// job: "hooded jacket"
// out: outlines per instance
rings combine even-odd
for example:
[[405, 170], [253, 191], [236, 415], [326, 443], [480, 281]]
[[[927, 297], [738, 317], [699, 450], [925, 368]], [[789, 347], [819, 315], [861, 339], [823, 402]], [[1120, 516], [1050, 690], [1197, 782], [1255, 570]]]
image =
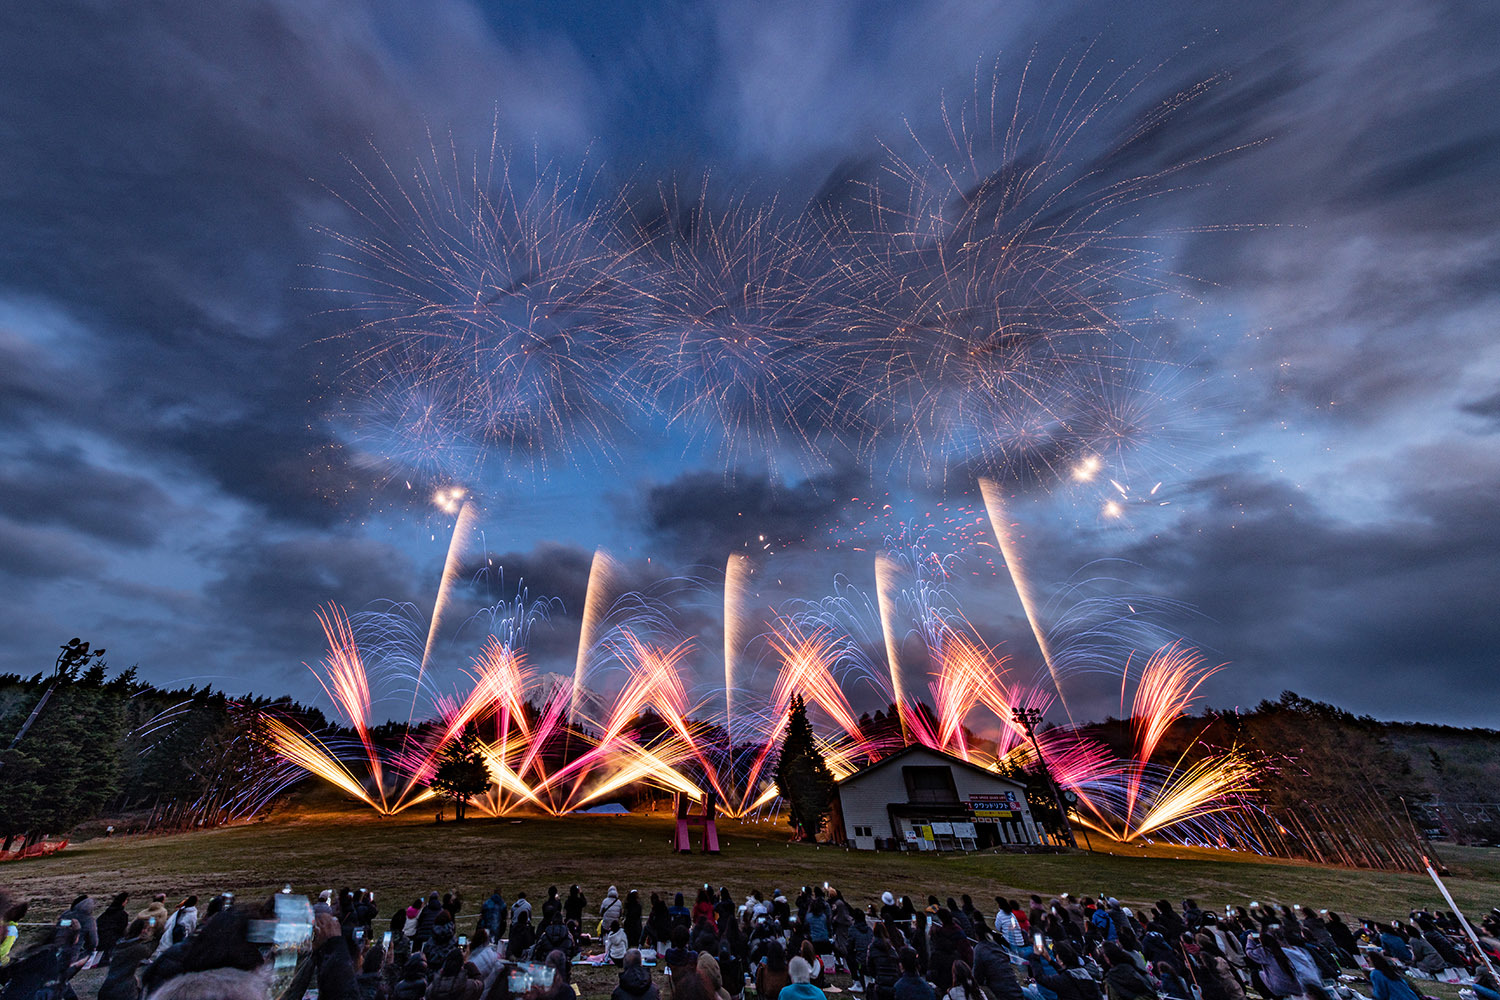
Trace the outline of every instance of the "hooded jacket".
[[1001, 946], [987, 939], [979, 942], [974, 946], [972, 971], [976, 982], [986, 991], [993, 1000], [1022, 1000], [1023, 994], [1008, 954]]
[[1140, 970], [1132, 964], [1121, 963], [1110, 967], [1105, 974], [1105, 987], [1109, 1000], [1138, 1000], [1142, 998], [1154, 1000], [1158, 995], [1155, 989]]
[[659, 1000], [659, 990], [652, 980], [649, 969], [641, 965], [625, 967], [619, 974], [619, 981], [611, 996], [611, 1000]]
[[599, 912], [602, 930], [608, 932], [611, 922], [621, 920], [623, 916], [623, 904], [619, 897], [615, 886], [610, 886], [604, 899], [601, 903]]
[[83, 955], [98, 950], [99, 938], [97, 925], [94, 915], [94, 901], [90, 898], [85, 898], [63, 914], [63, 918], [70, 918], [76, 922], [78, 931], [77, 940]]
[[98, 1000], [139, 1000], [141, 989], [138, 974], [141, 966], [154, 952], [154, 942], [148, 937], [118, 943], [112, 952], [107, 973], [98, 993]]
[[96, 920], [100, 949], [109, 951], [129, 927], [130, 918], [123, 902], [112, 902]]

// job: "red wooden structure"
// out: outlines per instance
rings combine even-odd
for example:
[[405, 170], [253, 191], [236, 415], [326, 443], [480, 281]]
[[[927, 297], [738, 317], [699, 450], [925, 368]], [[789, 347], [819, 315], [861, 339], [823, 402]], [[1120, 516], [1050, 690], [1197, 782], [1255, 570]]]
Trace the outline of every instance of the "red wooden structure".
[[702, 853], [718, 855], [720, 848], [716, 826], [717, 794], [711, 790], [704, 794], [701, 815], [689, 815], [693, 804], [690, 797], [681, 792], [677, 793], [675, 802], [676, 826], [673, 851], [677, 853], [687, 854], [692, 853], [688, 825], [699, 825], [703, 826]]

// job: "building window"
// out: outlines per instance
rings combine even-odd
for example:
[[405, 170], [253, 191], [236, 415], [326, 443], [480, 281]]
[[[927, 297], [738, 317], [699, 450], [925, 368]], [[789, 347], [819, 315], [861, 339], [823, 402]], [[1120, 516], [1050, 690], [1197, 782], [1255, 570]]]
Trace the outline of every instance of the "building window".
[[873, 835], [871, 826], [856, 826], [854, 829], [854, 833], [856, 837], [872, 837]]
[[959, 800], [950, 767], [944, 766], [909, 766], [902, 769], [908, 793], [908, 801], [913, 804], [958, 804]]

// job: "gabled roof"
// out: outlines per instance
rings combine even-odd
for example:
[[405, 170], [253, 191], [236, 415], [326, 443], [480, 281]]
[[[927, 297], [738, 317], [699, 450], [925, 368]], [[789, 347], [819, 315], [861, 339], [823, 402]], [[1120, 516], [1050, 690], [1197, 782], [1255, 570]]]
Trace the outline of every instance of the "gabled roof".
[[968, 770], [992, 780], [1006, 783], [1024, 791], [1026, 786], [1021, 782], [970, 762], [952, 754], [918, 743], [911, 743], [900, 750], [868, 765], [850, 774], [837, 783], [841, 785], [895, 762], [916, 751], [921, 751], [940, 758], [956, 767]]

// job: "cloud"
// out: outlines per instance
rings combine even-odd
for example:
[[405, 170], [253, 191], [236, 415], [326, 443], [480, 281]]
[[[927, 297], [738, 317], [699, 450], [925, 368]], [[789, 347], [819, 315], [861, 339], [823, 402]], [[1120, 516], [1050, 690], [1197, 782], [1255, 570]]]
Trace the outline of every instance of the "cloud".
[[163, 490], [147, 478], [91, 464], [78, 450], [37, 447], [9, 459], [0, 473], [0, 510], [13, 521], [64, 526], [104, 541], [113, 541], [129, 547], [147, 546], [156, 540], [175, 506]]
[[645, 487], [640, 502], [642, 526], [654, 549], [681, 564], [721, 565], [732, 552], [751, 553], [805, 546], [818, 527], [836, 515], [838, 504], [858, 491], [863, 476], [848, 470], [812, 477], [790, 486], [762, 474], [738, 473], [731, 477], [703, 471], [685, 473], [670, 481]]
[[1500, 629], [1493, 612], [1500, 531], [1491, 509], [1500, 478], [1492, 468], [1467, 485], [1401, 482], [1387, 512], [1366, 522], [1343, 516], [1286, 483], [1247, 470], [1223, 472], [1195, 483], [1198, 499], [1173, 530], [1124, 547], [1122, 555], [1140, 565], [1165, 595], [1197, 607], [1206, 620], [1191, 630], [1233, 665], [1213, 684], [1216, 699], [1229, 695], [1248, 704], [1286, 689], [1390, 717], [1482, 725], [1500, 706], [1484, 679], [1492, 672]]

